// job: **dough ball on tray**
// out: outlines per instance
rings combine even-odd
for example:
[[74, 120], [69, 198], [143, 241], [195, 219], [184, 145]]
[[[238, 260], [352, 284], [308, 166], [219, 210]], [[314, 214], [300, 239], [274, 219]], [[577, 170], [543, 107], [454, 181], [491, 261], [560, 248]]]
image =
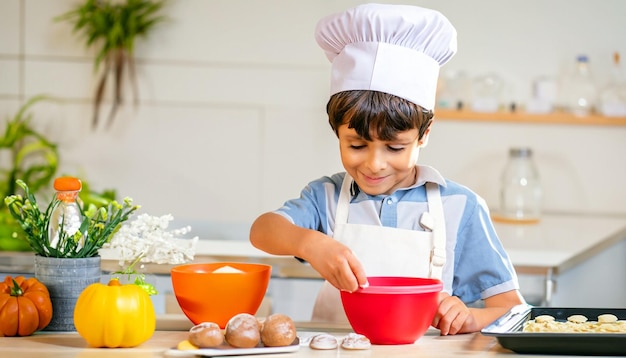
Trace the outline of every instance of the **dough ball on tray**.
[[189, 331], [189, 341], [194, 345], [200, 348], [211, 348], [219, 346], [224, 342], [224, 335], [221, 329], [217, 323], [211, 322], [204, 322], [192, 327]]
[[260, 324], [255, 316], [247, 313], [241, 313], [232, 317], [228, 322], [225, 329], [225, 340], [230, 345], [237, 348], [253, 348], [260, 344]]
[[264, 345], [270, 347], [288, 346], [296, 339], [296, 328], [292, 319], [286, 315], [277, 313], [269, 316], [262, 322], [261, 339]]

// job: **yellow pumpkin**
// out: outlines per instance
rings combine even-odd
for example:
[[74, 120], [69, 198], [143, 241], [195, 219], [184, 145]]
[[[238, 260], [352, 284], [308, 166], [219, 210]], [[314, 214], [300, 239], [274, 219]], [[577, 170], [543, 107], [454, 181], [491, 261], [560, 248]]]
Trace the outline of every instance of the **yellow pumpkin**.
[[78, 297], [74, 312], [74, 323], [77, 331], [87, 342], [91, 347], [106, 347], [110, 348], [125, 347], [135, 347], [145, 342], [153, 335], [156, 325], [156, 317], [153, 305], [149, 295], [140, 287], [134, 284], [120, 284], [119, 280], [114, 278], [107, 285], [96, 283], [89, 285]]

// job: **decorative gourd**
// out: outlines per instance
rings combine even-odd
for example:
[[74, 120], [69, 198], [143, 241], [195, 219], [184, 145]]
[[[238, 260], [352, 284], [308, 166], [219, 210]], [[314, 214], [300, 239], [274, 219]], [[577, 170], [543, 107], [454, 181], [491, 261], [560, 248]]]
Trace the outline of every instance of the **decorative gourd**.
[[52, 305], [48, 290], [46, 286], [35, 278], [30, 278], [26, 279], [22, 276], [14, 277], [6, 276], [3, 282], [0, 282], [0, 336], [27, 336], [46, 327], [50, 322], [52, 318]]
[[139, 286], [132, 284], [120, 284], [119, 279], [115, 278], [109, 281], [108, 285], [97, 283], [89, 285], [78, 297], [74, 312], [74, 324], [78, 333], [93, 347], [106, 347], [110, 348], [123, 347], [135, 347], [147, 341], [154, 333], [156, 326], [156, 318], [154, 308], [149, 295]]

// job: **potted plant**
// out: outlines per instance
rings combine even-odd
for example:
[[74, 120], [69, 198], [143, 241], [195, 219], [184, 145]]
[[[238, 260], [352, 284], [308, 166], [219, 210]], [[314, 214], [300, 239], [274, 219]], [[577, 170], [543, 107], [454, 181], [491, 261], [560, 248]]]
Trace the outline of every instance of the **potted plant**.
[[138, 101], [134, 55], [135, 41], [138, 37], [146, 37], [156, 25], [165, 18], [158, 14], [166, 0], [86, 0], [70, 11], [56, 17], [60, 21], [66, 21], [73, 25], [73, 31], [82, 35], [85, 39], [86, 48], [94, 47], [97, 52], [94, 63], [94, 72], [100, 72], [95, 94], [92, 127], [98, 127], [100, 109], [109, 77], [113, 82], [113, 101], [108, 120], [106, 125], [110, 126], [123, 99], [122, 90], [122, 82], [127, 70], [134, 93], [135, 105]]
[[[91, 204], [86, 208], [79, 206], [81, 222], [75, 232], [66, 231], [58, 236], [58, 241], [51, 237], [50, 230], [58, 221], [52, 220], [55, 209], [63, 205], [64, 199], [61, 192], [54, 196], [43, 212], [29, 186], [22, 180], [18, 179], [16, 184], [24, 190], [25, 195], [15, 194], [5, 197], [4, 201], [10, 213], [14, 217], [26, 234], [26, 238], [35, 254], [34, 265], [35, 277], [48, 287], [53, 306], [53, 318], [46, 330], [67, 331], [75, 330], [73, 319], [74, 306], [80, 293], [89, 285], [101, 281], [101, 272], [99, 250], [121, 226], [140, 206], [132, 205], [132, 199], [126, 198], [121, 204], [114, 200], [101, 207]], [[64, 211], [61, 223], [61, 231], [69, 221]]]
[[[32, 115], [29, 111], [33, 105], [43, 100], [52, 99], [44, 95], [39, 95], [29, 99], [20, 107], [15, 115], [7, 120], [4, 134], [0, 134], [0, 192], [1, 197], [3, 198], [16, 192], [18, 188], [15, 181], [19, 178], [29, 183], [31, 192], [36, 193], [49, 188], [51, 180], [56, 173], [59, 161], [59, 157], [56, 145], [49, 140], [31, 126]], [[4, 202], [0, 202], [0, 251], [30, 251], [30, 246], [25, 238], [20, 226], [10, 214]]]

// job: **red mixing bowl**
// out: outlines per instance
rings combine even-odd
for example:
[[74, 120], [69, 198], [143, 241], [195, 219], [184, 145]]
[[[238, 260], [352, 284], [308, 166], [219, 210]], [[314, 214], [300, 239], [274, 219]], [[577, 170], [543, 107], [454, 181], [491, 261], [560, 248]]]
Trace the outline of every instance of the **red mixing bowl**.
[[356, 333], [364, 335], [374, 344], [386, 345], [407, 344], [412, 344], [424, 334], [431, 324], [438, 306], [438, 294], [443, 288], [443, 284], [440, 280], [427, 278], [401, 277], [368, 277], [369, 287], [359, 289], [353, 293], [341, 291], [341, 297], [344, 309], [351, 326]]

